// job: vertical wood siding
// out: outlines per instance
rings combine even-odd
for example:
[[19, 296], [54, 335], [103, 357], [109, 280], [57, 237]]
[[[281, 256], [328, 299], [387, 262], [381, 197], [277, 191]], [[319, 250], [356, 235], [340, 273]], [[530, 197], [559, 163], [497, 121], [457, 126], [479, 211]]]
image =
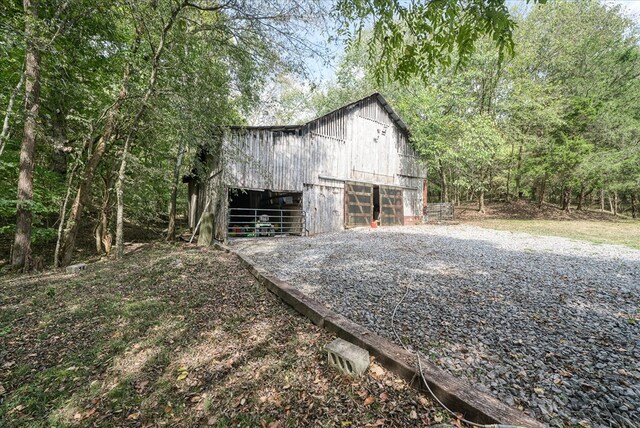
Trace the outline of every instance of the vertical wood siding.
[[388, 185], [403, 186], [403, 207], [405, 216], [419, 216], [422, 208], [422, 180], [414, 178], [424, 176], [425, 172], [408, 140], [406, 133], [397, 125], [374, 95], [324, 116], [298, 128], [232, 128], [225, 133], [223, 145], [224, 171], [222, 181], [230, 188], [262, 189], [303, 192], [304, 208], [307, 212], [307, 222], [310, 233], [318, 233], [341, 229], [343, 225], [344, 182], [333, 180], [328, 182], [321, 177]]

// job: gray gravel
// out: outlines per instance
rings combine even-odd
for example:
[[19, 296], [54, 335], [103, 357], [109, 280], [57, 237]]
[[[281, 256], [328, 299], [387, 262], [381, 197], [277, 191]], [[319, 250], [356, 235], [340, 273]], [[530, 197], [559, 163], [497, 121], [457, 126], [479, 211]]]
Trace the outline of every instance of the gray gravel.
[[338, 312], [393, 340], [390, 322], [393, 309], [409, 285], [411, 290], [397, 313], [397, 325], [404, 339], [431, 357], [434, 362], [456, 376], [470, 380], [477, 387], [553, 426], [577, 425], [599, 427], [640, 427], [640, 251], [620, 246], [600, 245], [554, 237], [540, 237], [463, 225], [365, 229], [326, 234], [310, 238], [272, 238], [234, 241], [232, 245], [262, 266]]

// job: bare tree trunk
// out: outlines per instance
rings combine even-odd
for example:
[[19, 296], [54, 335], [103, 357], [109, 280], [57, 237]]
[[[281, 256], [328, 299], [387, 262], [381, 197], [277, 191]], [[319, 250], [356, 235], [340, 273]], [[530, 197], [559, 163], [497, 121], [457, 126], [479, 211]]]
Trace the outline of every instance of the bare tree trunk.
[[102, 177], [104, 185], [103, 195], [100, 213], [100, 219], [95, 229], [96, 250], [98, 254], [103, 254], [103, 249], [107, 256], [110, 252], [110, 245], [104, 244], [111, 241], [111, 239], [108, 227], [108, 221], [110, 208], [109, 208], [111, 197], [111, 178], [109, 174]]
[[439, 172], [441, 180], [442, 190], [442, 201], [440, 202], [448, 202], [449, 198], [448, 191], [448, 185], [447, 181], [446, 172], [443, 166], [441, 161], [438, 161], [439, 165]]
[[615, 210], [613, 202], [613, 200], [610, 193], [607, 193], [607, 195], [609, 202], [609, 212], [614, 215], [615, 215]]
[[164, 50], [167, 36], [174, 24], [178, 15], [182, 8], [186, 6], [186, 2], [180, 4], [177, 8], [173, 10], [169, 19], [165, 24], [162, 30], [158, 44], [155, 51], [151, 66], [151, 71], [146, 90], [137, 113], [133, 121], [124, 145], [120, 167], [116, 185], [117, 212], [116, 221], [116, 258], [121, 260], [124, 254], [123, 219], [124, 207], [123, 194], [128, 152], [137, 132], [138, 125], [147, 108], [149, 99], [154, 94], [162, 54]]
[[484, 214], [485, 212], [485, 206], [484, 201], [485, 191], [483, 187], [480, 191], [479, 196], [479, 208], [478, 210], [479, 212]]
[[19, 81], [11, 95], [9, 101], [5, 115], [2, 130], [0, 134], [0, 157], [3, 152], [9, 135], [10, 127], [10, 118], [13, 113], [13, 109], [15, 102], [15, 100], [23, 85], [25, 77], [25, 71], [22, 69]]
[[25, 58], [25, 119], [20, 158], [17, 198], [17, 213], [16, 228], [12, 259], [12, 268], [17, 269], [28, 270], [31, 247], [32, 219], [33, 177], [35, 162], [36, 129], [40, 103], [40, 54], [36, 45], [34, 23], [38, 16], [37, 4], [35, 0], [24, 0], [26, 49]]
[[516, 198], [520, 199], [520, 189], [522, 156], [523, 149], [523, 145], [521, 144], [520, 143], [518, 154], [516, 167], [515, 178], [514, 177], [515, 185], [515, 192]]
[[512, 142], [511, 147], [511, 151], [509, 157], [509, 163], [507, 172], [506, 185], [506, 202], [508, 203], [511, 201], [510, 188], [511, 175], [512, 169], [514, 150], [514, 145]]
[[176, 214], [177, 196], [179, 177], [182, 160], [185, 152], [186, 145], [182, 139], [180, 143], [174, 169], [174, 174], [170, 201], [169, 216], [169, 222], [166, 240], [171, 241], [175, 240], [175, 222]]
[[572, 192], [572, 188], [568, 186], [563, 187], [562, 206], [562, 210], [568, 212], [570, 211], [571, 198]]
[[540, 185], [540, 191], [539, 195], [538, 208], [541, 209], [544, 202], [546, 187], [546, 177], [545, 177]]
[[638, 212], [636, 205], [636, 194], [637, 193], [633, 192], [631, 194], [631, 202], [632, 218], [634, 218], [634, 219], [638, 217]]
[[76, 170], [79, 164], [77, 161], [69, 176], [65, 197], [62, 204], [60, 213], [58, 230], [57, 235], [56, 245], [54, 253], [54, 267], [57, 268], [60, 266], [60, 262], [59, 255], [64, 227], [66, 212], [69, 200], [71, 195], [73, 179], [75, 175]]
[[577, 210], [581, 210], [583, 209], [583, 205], [585, 201], [586, 191], [584, 184], [585, 183], [582, 183], [580, 189], [580, 194], [577, 207]]
[[126, 171], [127, 158], [131, 142], [131, 138], [128, 137], [125, 142], [121, 159], [121, 163], [115, 188], [116, 188], [117, 211], [116, 218], [116, 258], [119, 260], [123, 258], [124, 254], [123, 220], [124, 210], [123, 189]]
[[600, 191], [600, 202], [601, 212], [604, 212], [605, 200], [605, 193], [603, 188], [601, 188]]
[[617, 216], [619, 211], [618, 208], [619, 203], [618, 192], [616, 191], [614, 191], [614, 195], [613, 208], [612, 213], [616, 216]]

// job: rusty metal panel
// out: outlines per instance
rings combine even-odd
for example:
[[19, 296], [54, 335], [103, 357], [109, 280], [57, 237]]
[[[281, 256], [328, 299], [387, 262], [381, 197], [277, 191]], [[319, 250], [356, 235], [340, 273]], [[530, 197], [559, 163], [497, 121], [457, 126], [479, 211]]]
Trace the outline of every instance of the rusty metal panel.
[[380, 221], [381, 225], [404, 225], [404, 214], [403, 193], [402, 189], [384, 186], [380, 186]]
[[344, 215], [345, 223], [345, 227], [365, 226], [371, 224], [373, 213], [373, 185], [365, 183], [353, 182], [345, 182]]

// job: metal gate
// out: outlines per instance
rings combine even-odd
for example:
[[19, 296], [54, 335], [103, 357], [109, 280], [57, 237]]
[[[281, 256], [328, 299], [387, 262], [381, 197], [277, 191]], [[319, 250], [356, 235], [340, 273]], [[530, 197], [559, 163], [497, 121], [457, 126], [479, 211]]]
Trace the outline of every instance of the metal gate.
[[228, 210], [227, 229], [227, 236], [231, 238], [236, 237], [264, 237], [280, 235], [303, 235], [307, 233], [306, 222], [306, 212], [302, 210], [277, 209], [231, 208]]
[[453, 220], [454, 216], [454, 207], [452, 203], [428, 203], [425, 209], [425, 213], [426, 221], [434, 221]]
[[384, 186], [380, 186], [380, 221], [381, 225], [404, 225], [403, 194], [402, 189]]
[[346, 227], [365, 226], [369, 225], [372, 220], [373, 212], [373, 185], [365, 183], [349, 182], [345, 182], [345, 205], [344, 209], [345, 215], [344, 221]]

